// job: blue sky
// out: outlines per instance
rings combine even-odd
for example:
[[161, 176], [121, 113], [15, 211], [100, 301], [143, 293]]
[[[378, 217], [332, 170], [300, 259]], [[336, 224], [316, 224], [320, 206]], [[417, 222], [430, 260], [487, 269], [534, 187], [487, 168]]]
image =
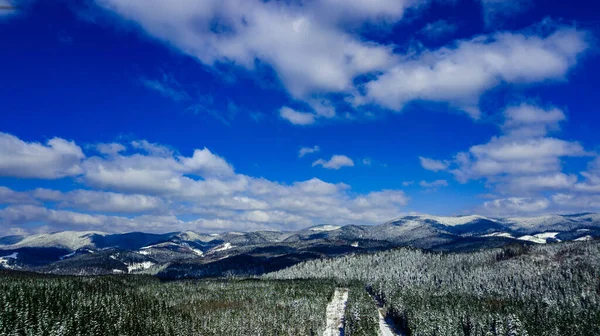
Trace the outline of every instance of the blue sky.
[[454, 215], [477, 213], [490, 216], [523, 216], [600, 211], [599, 107], [600, 68], [598, 44], [600, 5], [587, 1], [427, 0], [201, 1], [96, 0], [82, 1], [0, 1], [0, 34], [2, 41], [0, 87], [0, 235], [63, 230], [146, 231], [295, 229], [318, 224], [376, 224], [407, 213]]

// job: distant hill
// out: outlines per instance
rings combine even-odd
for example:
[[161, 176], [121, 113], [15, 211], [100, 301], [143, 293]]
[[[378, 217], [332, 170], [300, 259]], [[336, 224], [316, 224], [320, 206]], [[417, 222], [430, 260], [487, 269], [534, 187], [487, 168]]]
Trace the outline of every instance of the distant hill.
[[297, 231], [282, 232], [278, 231], [228, 232], [216, 234], [207, 234], [188, 231], [162, 234], [154, 234], [138, 232], [118, 234], [98, 232], [75, 232], [71, 231], [25, 236], [0, 237], [0, 268], [59, 274], [99, 274], [148, 273], [170, 278], [260, 274], [280, 269], [310, 259], [354, 253], [363, 253], [403, 246], [409, 246], [437, 251], [460, 252], [501, 246], [514, 243], [529, 244], [541, 244], [557, 242], [590, 240], [600, 237], [600, 215], [591, 213], [581, 214], [515, 218], [490, 218], [476, 215], [447, 217], [424, 215], [404, 216], [376, 226], [354, 225], [339, 226], [331, 225], [320, 225]]

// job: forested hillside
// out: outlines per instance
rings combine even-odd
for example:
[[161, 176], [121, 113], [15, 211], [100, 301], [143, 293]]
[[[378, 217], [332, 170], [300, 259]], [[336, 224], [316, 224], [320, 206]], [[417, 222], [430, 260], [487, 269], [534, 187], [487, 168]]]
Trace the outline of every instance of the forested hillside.
[[30, 335], [49, 336], [59, 335], [63, 336], [148, 335], [313, 335], [322, 334], [325, 324], [325, 309], [334, 289], [333, 283], [328, 281], [192, 281], [163, 283], [152, 277], [136, 276], [80, 277], [55, 277], [1, 272], [0, 277], [0, 336]]
[[376, 298], [381, 301], [386, 312], [407, 335], [433, 336], [470, 335], [500, 336], [527, 335], [533, 336], [554, 335], [600, 335], [600, 243], [596, 241], [581, 243], [566, 243], [532, 247], [517, 245], [471, 253], [444, 254], [405, 248], [365, 255], [354, 255], [337, 258], [309, 261], [266, 276], [267, 279], [336, 279], [340, 281], [361, 281]]

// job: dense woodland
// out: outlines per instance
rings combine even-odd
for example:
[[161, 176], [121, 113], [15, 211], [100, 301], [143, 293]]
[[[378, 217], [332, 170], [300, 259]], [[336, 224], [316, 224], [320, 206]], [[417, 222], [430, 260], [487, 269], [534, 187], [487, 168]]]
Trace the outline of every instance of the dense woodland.
[[408, 336], [459, 335], [505, 336], [526, 335], [533, 336], [554, 335], [600, 336], [600, 243], [596, 241], [584, 243], [565, 243], [531, 247], [517, 245], [471, 253], [441, 254], [406, 248], [366, 255], [345, 256], [339, 258], [309, 261], [266, 276], [270, 279], [336, 279], [340, 281], [360, 281], [383, 303], [385, 311]]
[[57, 335], [67, 336], [122, 335], [319, 335], [324, 331], [326, 305], [334, 292], [334, 283], [327, 281], [190, 281], [163, 283], [149, 276], [65, 277], [54, 277], [12, 273], [0, 273], [0, 336]]
[[399, 329], [409, 336], [519, 336], [600, 335], [600, 241], [582, 243], [563, 243], [540, 246], [517, 245], [469, 253], [437, 253], [405, 248], [370, 254], [309, 261], [275, 273], [267, 274], [261, 279], [196, 280], [165, 282], [150, 276], [136, 275], [83, 277], [38, 275], [30, 273], [0, 271], [0, 336], [61, 335], [321, 335], [325, 327], [326, 308], [337, 285], [350, 288], [345, 314], [345, 336], [378, 336], [378, 302]]

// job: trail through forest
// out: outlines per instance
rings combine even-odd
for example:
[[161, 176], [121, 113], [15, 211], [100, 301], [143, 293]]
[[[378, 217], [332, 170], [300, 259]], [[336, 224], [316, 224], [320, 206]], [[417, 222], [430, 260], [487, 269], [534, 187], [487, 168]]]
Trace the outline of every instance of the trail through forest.
[[344, 336], [344, 315], [347, 302], [348, 298], [348, 288], [336, 288], [333, 297], [331, 301], [328, 305], [326, 311], [326, 328], [322, 336]]
[[383, 336], [398, 336], [403, 334], [395, 332], [390, 320], [385, 318], [382, 312], [382, 308], [378, 308], [379, 320], [380, 335]]
[[395, 327], [393, 322], [390, 318], [386, 318], [383, 309], [382, 304], [376, 297], [372, 296], [375, 301], [377, 307], [379, 318], [379, 322], [380, 336], [404, 336], [404, 334], [400, 332]]

